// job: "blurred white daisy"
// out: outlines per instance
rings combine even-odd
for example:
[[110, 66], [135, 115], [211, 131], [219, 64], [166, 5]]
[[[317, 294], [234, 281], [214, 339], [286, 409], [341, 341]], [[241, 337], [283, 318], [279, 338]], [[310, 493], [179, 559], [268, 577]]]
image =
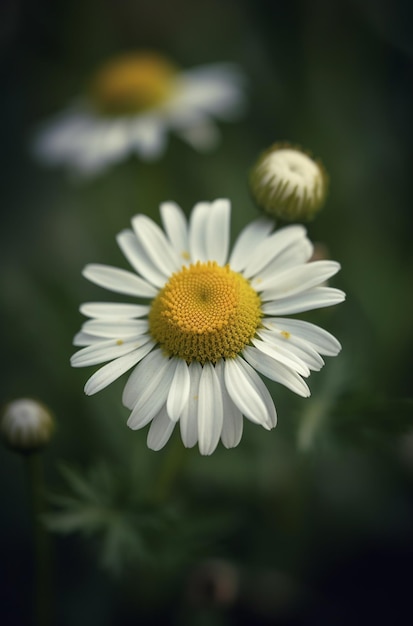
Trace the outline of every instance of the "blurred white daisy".
[[201, 454], [212, 454], [220, 440], [228, 448], [237, 446], [242, 434], [243, 416], [267, 429], [276, 426], [276, 411], [270, 393], [256, 371], [305, 397], [311, 394], [304, 378], [324, 365], [321, 355], [336, 356], [342, 347], [331, 334], [311, 323], [281, 316], [332, 305], [342, 301], [346, 295], [338, 289], [322, 285], [341, 268], [337, 262], [324, 260], [308, 263], [313, 251], [304, 227], [295, 224], [273, 232], [274, 222], [266, 218], [255, 220], [242, 231], [229, 255], [230, 202], [221, 198], [211, 203], [201, 202], [194, 207], [188, 224], [182, 211], [174, 202], [161, 204], [160, 210], [164, 231], [148, 217], [139, 214], [132, 219], [132, 229], [122, 231], [117, 238], [118, 244], [136, 273], [104, 265], [87, 265], [83, 273], [87, 279], [109, 290], [149, 301], [147, 305], [135, 303], [88, 303], [81, 306], [81, 312], [88, 317], [74, 341], [76, 346], [85, 346], [72, 357], [72, 366], [79, 367], [109, 362], [93, 374], [85, 386], [86, 395], [95, 394], [134, 366], [123, 392], [123, 404], [132, 411], [127, 423], [131, 429], [140, 429], [151, 422], [147, 443], [155, 451], [164, 446], [178, 421], [184, 446], [191, 447], [198, 443]]
[[50, 165], [64, 166], [80, 175], [93, 175], [133, 153], [147, 161], [159, 158], [165, 152], [168, 131], [172, 131], [200, 152], [214, 148], [219, 138], [219, 130], [213, 118], [230, 121], [237, 118], [244, 107], [244, 80], [238, 68], [231, 64], [210, 64], [182, 72], [161, 55], [149, 52], [137, 52], [123, 55], [110, 61], [99, 69], [91, 81], [86, 94], [41, 128], [35, 138], [33, 146], [35, 155], [42, 161]]

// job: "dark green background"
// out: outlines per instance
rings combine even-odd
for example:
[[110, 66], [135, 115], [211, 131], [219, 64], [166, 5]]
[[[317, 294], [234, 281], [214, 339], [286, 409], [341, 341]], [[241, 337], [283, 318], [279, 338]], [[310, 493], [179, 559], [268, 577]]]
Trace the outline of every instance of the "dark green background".
[[[129, 432], [120, 398], [124, 378], [92, 398], [84, 398], [82, 387], [91, 371], [70, 369], [71, 341], [82, 320], [77, 308], [82, 301], [105, 299], [104, 293], [81, 278], [81, 268], [90, 261], [126, 266], [114, 238], [137, 211], [158, 219], [158, 203], [175, 199], [188, 213], [196, 201], [227, 197], [232, 200], [232, 235], [258, 214], [248, 193], [247, 172], [262, 150], [282, 139], [304, 146], [322, 159], [331, 177], [330, 193], [323, 213], [307, 227], [311, 238], [326, 245], [330, 256], [343, 264], [333, 284], [347, 291], [347, 302], [333, 309], [303, 316], [333, 331], [344, 345], [342, 354], [309, 380], [314, 395], [307, 401], [276, 385], [271, 386], [280, 418], [278, 428], [270, 434], [247, 423], [240, 446], [229, 452], [220, 447], [211, 458], [201, 458], [196, 450], [185, 452], [183, 469], [163, 499], [179, 520], [155, 558], [128, 563], [117, 577], [100, 565], [100, 537], [54, 536], [54, 624], [84, 626], [148, 624], [323, 624], [407, 623], [403, 615], [410, 602], [413, 543], [413, 433], [411, 425], [412, 311], [412, 167], [413, 53], [411, 5], [388, 0], [292, 1], [147, 0], [22, 1], [4, 0], [0, 7], [1, 78], [0, 127], [1, 194], [2, 402], [30, 395], [48, 404], [58, 420], [56, 435], [45, 455], [49, 491], [68, 489], [57, 466], [62, 461], [86, 476], [96, 464], [104, 462], [129, 498], [150, 487], [168, 453], [145, 450], [146, 432]], [[185, 68], [216, 61], [235, 61], [248, 77], [249, 110], [240, 123], [221, 125], [222, 142], [215, 154], [201, 155], [171, 136], [166, 157], [150, 165], [133, 158], [114, 167], [105, 175], [81, 184], [61, 172], [46, 169], [32, 160], [28, 146], [37, 126], [82, 91], [97, 64], [119, 51], [150, 47], [165, 53]], [[6, 450], [0, 452], [1, 624], [31, 624], [29, 602], [33, 565], [23, 460]], [[240, 573], [240, 593], [226, 606], [199, 598], [191, 585], [200, 564], [210, 557], [223, 559]], [[128, 474], [129, 462], [138, 476]]]

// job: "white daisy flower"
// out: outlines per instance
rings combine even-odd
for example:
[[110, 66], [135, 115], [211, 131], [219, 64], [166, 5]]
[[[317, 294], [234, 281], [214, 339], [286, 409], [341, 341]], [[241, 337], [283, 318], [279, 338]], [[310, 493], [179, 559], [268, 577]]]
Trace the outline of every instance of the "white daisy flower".
[[274, 222], [266, 218], [255, 220], [242, 231], [229, 255], [230, 202], [220, 198], [212, 203], [201, 202], [194, 207], [188, 224], [181, 208], [172, 202], [162, 203], [160, 210], [164, 231], [148, 217], [139, 214], [132, 219], [132, 229], [123, 230], [117, 237], [118, 244], [136, 273], [104, 265], [87, 265], [83, 273], [87, 279], [109, 290], [149, 301], [147, 305], [139, 303], [88, 303], [81, 306], [80, 311], [89, 318], [75, 337], [75, 345], [84, 347], [72, 356], [71, 365], [78, 367], [107, 363], [92, 375], [84, 387], [87, 395], [95, 394], [134, 366], [123, 391], [123, 403], [131, 412], [127, 425], [134, 431], [150, 424], [147, 442], [150, 449], [159, 450], [167, 443], [178, 421], [184, 446], [191, 447], [198, 443], [201, 454], [211, 455], [220, 439], [226, 448], [237, 447], [242, 435], [243, 416], [266, 429], [275, 427], [277, 418], [273, 400], [257, 371], [304, 397], [311, 395], [305, 380], [312, 370], [318, 370], [325, 364], [321, 355], [336, 356], [342, 347], [331, 334], [311, 323], [282, 316], [333, 305], [344, 300], [345, 294], [338, 289], [322, 285], [341, 268], [337, 262], [324, 260], [308, 263], [314, 249], [303, 226], [292, 225], [272, 233]]
[[159, 158], [166, 149], [168, 131], [172, 131], [196, 149], [202, 151], [210, 150], [216, 145], [219, 138], [218, 128], [213, 118], [228, 120], [236, 119], [244, 106], [244, 81], [240, 71], [233, 64], [215, 64], [198, 67], [187, 71], [181, 71], [158, 54], [147, 52], [127, 54], [112, 60], [102, 67], [92, 79], [87, 94], [74, 102], [54, 119], [44, 125], [35, 138], [33, 147], [35, 155], [46, 164], [64, 166], [80, 175], [93, 175], [133, 153], [147, 161]]

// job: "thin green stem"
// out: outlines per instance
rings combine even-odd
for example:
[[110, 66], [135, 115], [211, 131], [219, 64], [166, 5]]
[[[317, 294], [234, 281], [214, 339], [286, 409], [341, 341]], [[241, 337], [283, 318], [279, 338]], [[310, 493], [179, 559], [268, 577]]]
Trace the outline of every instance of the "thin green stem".
[[165, 451], [165, 455], [153, 487], [152, 500], [158, 503], [163, 502], [171, 492], [173, 485], [186, 462], [188, 458], [189, 452], [182, 444], [179, 437], [175, 436], [169, 443], [169, 445]]
[[51, 623], [51, 554], [48, 533], [40, 521], [41, 515], [45, 512], [43, 467], [41, 453], [34, 452], [27, 455], [26, 462], [32, 519], [34, 562], [33, 608], [34, 618], [34, 624], [37, 626], [49, 626]]
[[311, 450], [314, 444], [315, 439], [321, 428], [329, 412], [331, 403], [330, 398], [320, 397], [319, 399], [314, 399], [302, 416], [301, 423], [297, 434], [298, 442], [297, 440], [298, 449], [303, 452], [307, 452]]

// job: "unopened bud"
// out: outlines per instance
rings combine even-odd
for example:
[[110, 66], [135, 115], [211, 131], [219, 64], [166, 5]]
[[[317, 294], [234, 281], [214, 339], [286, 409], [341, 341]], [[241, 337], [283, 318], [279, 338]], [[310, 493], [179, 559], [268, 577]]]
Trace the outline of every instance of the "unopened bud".
[[32, 452], [46, 445], [49, 441], [52, 435], [54, 428], [54, 419], [48, 408], [34, 399], [26, 398], [22, 398], [13, 401], [6, 405], [2, 417], [0, 425], [0, 429], [3, 440], [7, 446], [17, 451], [24, 453]]
[[313, 218], [323, 205], [326, 197], [328, 184], [328, 177], [322, 164], [298, 148], [285, 144], [276, 143], [261, 155], [251, 171], [250, 180], [250, 185], [253, 197], [259, 206], [272, 216], [287, 221], [307, 221]]

